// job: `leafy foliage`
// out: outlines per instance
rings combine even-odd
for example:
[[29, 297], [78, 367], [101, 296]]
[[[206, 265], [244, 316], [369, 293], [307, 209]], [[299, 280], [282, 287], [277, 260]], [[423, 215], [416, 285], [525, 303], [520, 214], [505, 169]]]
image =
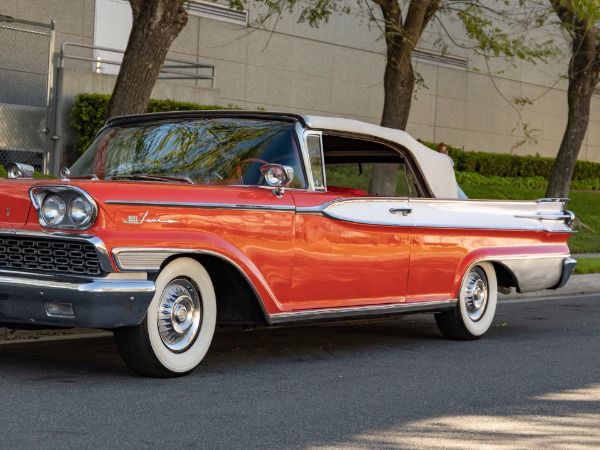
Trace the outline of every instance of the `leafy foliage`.
[[[548, 183], [546, 178], [540, 176], [526, 177], [513, 177], [485, 176], [475, 172], [456, 172], [456, 178], [459, 185], [494, 186], [502, 186], [520, 188], [545, 189]], [[587, 179], [577, 180], [573, 181], [572, 188], [576, 190], [600, 190], [600, 178], [589, 178]]]
[[[110, 95], [96, 94], [81, 94], [77, 96], [71, 115], [71, 125], [79, 134], [79, 138], [76, 144], [78, 151], [82, 153], [94, 140], [97, 133], [102, 127], [106, 121], [107, 117], [107, 109], [110, 98]], [[217, 105], [204, 105], [186, 102], [179, 102], [171, 100], [164, 100], [150, 99], [146, 112], [150, 113], [155, 112], [194, 110], [227, 109], [238, 109], [234, 107], [229, 107], [225, 108]]]
[[[509, 60], [517, 58], [534, 64], [539, 61], [547, 62], [551, 58], [556, 55], [558, 51], [552, 40], [547, 40], [541, 43], [533, 41], [527, 39], [526, 32], [521, 31], [514, 34], [515, 28], [526, 30], [523, 26], [518, 15], [510, 15], [507, 9], [496, 8], [492, 9], [478, 1], [465, 2], [463, 9], [458, 9], [456, 13], [463, 25], [466, 34], [477, 44], [475, 50], [488, 57], [503, 57]], [[495, 24], [501, 22], [513, 30], [502, 29]]]

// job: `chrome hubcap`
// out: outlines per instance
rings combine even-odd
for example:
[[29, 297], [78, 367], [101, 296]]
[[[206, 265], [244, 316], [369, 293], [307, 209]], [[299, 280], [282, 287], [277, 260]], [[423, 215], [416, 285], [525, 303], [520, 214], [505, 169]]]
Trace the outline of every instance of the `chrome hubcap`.
[[483, 271], [483, 270], [478, 267], [475, 268], [469, 273], [464, 294], [465, 304], [467, 313], [470, 319], [475, 322], [481, 319], [486, 310], [488, 298], [487, 280]]
[[165, 346], [170, 350], [174, 352], [183, 352], [193, 344], [199, 332], [201, 321], [201, 301], [198, 293], [191, 283], [185, 279], [175, 279], [168, 284], [161, 295], [158, 314], [158, 326], [161, 339]]

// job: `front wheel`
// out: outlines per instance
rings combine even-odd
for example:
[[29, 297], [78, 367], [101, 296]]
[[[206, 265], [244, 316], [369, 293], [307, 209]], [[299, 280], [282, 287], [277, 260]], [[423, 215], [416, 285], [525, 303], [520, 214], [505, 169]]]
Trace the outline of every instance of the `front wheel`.
[[488, 262], [480, 262], [470, 268], [466, 273], [461, 284], [458, 301], [454, 310], [435, 314], [436, 323], [444, 336], [449, 339], [460, 340], [472, 340], [480, 338], [491, 326], [495, 313], [497, 301], [497, 279], [493, 265]]
[[201, 362], [209, 348], [214, 332], [216, 321], [216, 300], [213, 285], [209, 275], [201, 264], [190, 258], [180, 258], [168, 264], [161, 272], [156, 281], [156, 291], [143, 322], [136, 326], [117, 329], [114, 332], [118, 349], [124, 361], [130, 369], [141, 375], [151, 377], [175, 377], [188, 374]]

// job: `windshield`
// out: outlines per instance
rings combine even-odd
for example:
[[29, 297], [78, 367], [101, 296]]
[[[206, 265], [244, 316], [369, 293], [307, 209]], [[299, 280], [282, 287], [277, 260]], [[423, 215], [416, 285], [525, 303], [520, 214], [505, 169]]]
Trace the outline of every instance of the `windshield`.
[[271, 163], [292, 166], [295, 175], [289, 187], [305, 188], [306, 184], [301, 166], [293, 124], [288, 122], [254, 120], [250, 119], [193, 119], [174, 122], [158, 122], [109, 128], [104, 130], [71, 168], [71, 177], [82, 177], [94, 175], [101, 179], [132, 179], [160, 181], [180, 179], [202, 184], [235, 184], [256, 185], [264, 182], [260, 168], [263, 164]]

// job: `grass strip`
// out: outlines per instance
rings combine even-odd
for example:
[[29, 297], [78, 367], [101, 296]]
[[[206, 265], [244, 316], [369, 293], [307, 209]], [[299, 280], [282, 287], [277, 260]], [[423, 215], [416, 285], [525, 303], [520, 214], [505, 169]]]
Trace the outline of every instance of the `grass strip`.
[[585, 274], [600, 273], [600, 259], [588, 258], [579, 258], [578, 260], [576, 255], [573, 256], [577, 259], [577, 265], [576, 264], [574, 274]]

